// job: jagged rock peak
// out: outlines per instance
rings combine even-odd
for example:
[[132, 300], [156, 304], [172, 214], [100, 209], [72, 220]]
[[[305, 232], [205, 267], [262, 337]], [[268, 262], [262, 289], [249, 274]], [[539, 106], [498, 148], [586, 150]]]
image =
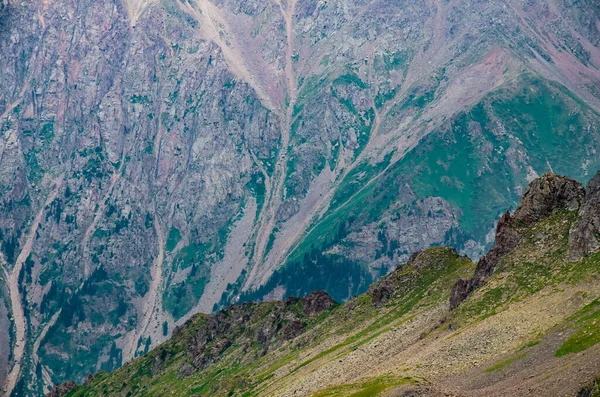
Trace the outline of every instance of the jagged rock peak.
[[315, 291], [305, 298], [302, 299], [303, 313], [306, 316], [313, 316], [329, 310], [334, 307], [336, 303], [330, 295], [323, 291]]
[[591, 254], [600, 250], [600, 170], [587, 184], [586, 196], [578, 214], [578, 219], [574, 226], [569, 233], [569, 256], [571, 260], [576, 260], [580, 259], [584, 256]]
[[534, 180], [530, 183], [525, 191], [518, 207], [514, 214], [513, 218], [528, 225], [536, 222], [552, 214], [556, 209], [563, 208], [567, 208], [573, 210], [577, 210], [585, 196], [585, 190], [582, 184], [575, 180], [562, 176], [551, 173], [547, 173], [542, 176]]
[[[533, 224], [553, 214], [555, 210], [562, 209], [577, 210], [581, 208], [586, 196], [586, 191], [582, 184], [575, 180], [551, 173], [547, 173], [529, 183], [513, 216], [507, 211], [498, 222], [496, 229], [495, 243], [488, 253], [479, 260], [473, 277], [468, 280], [458, 280], [451, 292], [450, 303], [450, 308], [454, 309], [464, 301], [472, 291], [484, 283], [486, 279], [493, 274], [501, 258], [509, 253], [518, 246], [523, 237], [520, 227]], [[593, 185], [600, 185], [599, 181]]]

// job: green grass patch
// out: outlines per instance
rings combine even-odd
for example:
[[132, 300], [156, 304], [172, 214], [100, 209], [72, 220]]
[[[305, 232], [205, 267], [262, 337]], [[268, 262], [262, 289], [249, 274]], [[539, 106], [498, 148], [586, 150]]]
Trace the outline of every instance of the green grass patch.
[[560, 348], [555, 353], [556, 357], [561, 357], [568, 354], [581, 352], [595, 345], [600, 342], [600, 300], [596, 299], [568, 319], [572, 320], [577, 317], [573, 324], [578, 330], [563, 342]]
[[414, 383], [416, 382], [411, 378], [381, 377], [375, 378], [356, 383], [330, 387], [313, 395], [312, 397], [331, 397], [335, 396], [358, 397], [366, 397], [377, 396], [393, 387]]
[[512, 364], [513, 363], [526, 357], [527, 353], [523, 353], [518, 355], [504, 360], [485, 369], [485, 372], [489, 373], [493, 372], [498, 371]]
[[169, 252], [173, 250], [177, 245], [181, 239], [182, 237], [179, 230], [175, 227], [171, 227], [169, 231], [169, 234], [167, 240], [165, 249]]

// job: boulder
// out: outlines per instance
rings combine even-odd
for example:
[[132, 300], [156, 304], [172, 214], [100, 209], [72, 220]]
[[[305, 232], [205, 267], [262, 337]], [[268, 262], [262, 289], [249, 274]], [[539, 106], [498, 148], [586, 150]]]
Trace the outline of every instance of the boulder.
[[46, 394], [46, 397], [63, 397], [74, 390], [78, 387], [76, 383], [74, 381], [70, 380], [69, 380], [53, 387], [50, 391], [50, 392]]
[[315, 291], [308, 296], [302, 300], [303, 310], [303, 314], [306, 316], [313, 316], [329, 310], [335, 305], [335, 301], [333, 299], [330, 295], [323, 291]]

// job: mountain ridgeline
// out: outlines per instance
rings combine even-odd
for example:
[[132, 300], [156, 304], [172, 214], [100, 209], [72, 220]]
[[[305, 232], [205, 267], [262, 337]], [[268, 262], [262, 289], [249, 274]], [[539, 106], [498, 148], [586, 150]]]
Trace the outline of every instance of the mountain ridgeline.
[[117, 396], [292, 396], [597, 396], [600, 371], [600, 208], [600, 171], [585, 188], [575, 180], [549, 173], [535, 180], [527, 187], [516, 211], [506, 213], [497, 225], [495, 246], [476, 263], [451, 248], [437, 247], [414, 253], [407, 262], [369, 287], [368, 291], [340, 305], [324, 292], [314, 292], [305, 298], [234, 305], [211, 316], [198, 314], [176, 329], [171, 339], [112, 373], [101, 372], [87, 377], [82, 386], [71, 381], [55, 387], [50, 393], [50, 397]]
[[[537, 219], [501, 217], [507, 209], [515, 209], [528, 183], [549, 171], [587, 182], [600, 164], [600, 2], [589, 0], [0, 0], [0, 330], [0, 360], [0, 388], [13, 397], [41, 396], [66, 379], [81, 383], [88, 373], [111, 372], [162, 343], [197, 313], [213, 314], [233, 304], [309, 295], [316, 290], [326, 291], [336, 303], [350, 302], [417, 252], [430, 247], [450, 246], [460, 254], [478, 260], [493, 244], [496, 222], [506, 229], [472, 276], [462, 258], [441, 273], [458, 273], [463, 281], [453, 289], [454, 305], [475, 294], [521, 240], [512, 235], [515, 226], [531, 227]], [[295, 324], [289, 335], [319, 327], [332, 327], [349, 305], [338, 306], [317, 316], [303, 315], [298, 302], [287, 309], [271, 308]], [[596, 219], [573, 230], [569, 260], [595, 250]], [[240, 382], [258, 382], [254, 373], [240, 373]], [[380, 313], [385, 307], [360, 305], [355, 309]], [[443, 291], [448, 280], [428, 279]], [[317, 319], [332, 312], [326, 326]]]

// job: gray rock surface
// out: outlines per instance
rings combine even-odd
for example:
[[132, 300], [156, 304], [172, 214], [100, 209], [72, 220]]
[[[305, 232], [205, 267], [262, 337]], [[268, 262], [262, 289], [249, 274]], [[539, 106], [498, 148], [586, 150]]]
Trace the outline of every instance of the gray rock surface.
[[521, 222], [526, 225], [530, 225], [550, 215], [556, 210], [562, 208], [572, 210], [578, 210], [585, 196], [585, 189], [579, 182], [566, 177], [553, 174], [546, 174], [541, 177], [536, 179], [530, 183], [524, 193], [520, 203], [513, 216], [513, 220], [517, 222]]
[[70, 393], [72, 391], [77, 388], [77, 384], [73, 381], [68, 381], [63, 383], [62, 383], [53, 387], [50, 391], [50, 392], [46, 394], [46, 397], [63, 397]]
[[600, 250], [600, 172], [587, 183], [586, 195], [585, 199], [579, 211], [578, 220], [569, 234], [570, 256], [572, 260], [578, 260], [585, 256], [596, 252]]

